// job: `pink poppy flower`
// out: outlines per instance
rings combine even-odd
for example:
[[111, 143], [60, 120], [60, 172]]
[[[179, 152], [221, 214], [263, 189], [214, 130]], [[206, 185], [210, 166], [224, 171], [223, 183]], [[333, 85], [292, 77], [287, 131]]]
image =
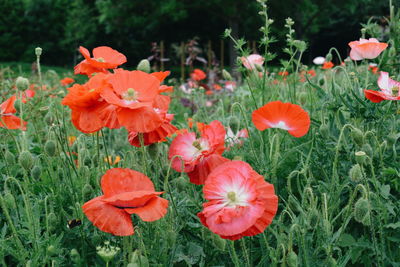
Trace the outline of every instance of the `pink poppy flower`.
[[381, 70], [380, 75], [378, 79], [378, 85], [381, 90], [381, 91], [368, 90], [364, 90], [364, 91], [366, 98], [370, 100], [375, 103], [378, 103], [384, 100], [400, 100], [400, 82], [393, 80], [389, 78], [389, 74], [386, 72], [382, 72]]
[[203, 188], [204, 198], [209, 201], [203, 204], [203, 211], [197, 214], [202, 224], [218, 235], [225, 239], [235, 240], [247, 236], [253, 236], [263, 232], [268, 225], [270, 225], [278, 209], [278, 198], [275, 194], [273, 185], [266, 182], [263, 177], [253, 170], [250, 165], [242, 161], [231, 161], [221, 165], [213, 170], [208, 177]]
[[381, 52], [387, 48], [388, 44], [386, 43], [380, 43], [377, 39], [373, 38], [367, 39], [360, 38], [360, 40], [358, 41], [353, 41], [349, 43], [350, 48], [351, 46], [350, 57], [352, 60], [373, 59], [377, 57], [381, 54]]
[[244, 67], [250, 70], [256, 69], [257, 67], [261, 69], [264, 62], [264, 58], [260, 55], [256, 54], [252, 54], [246, 57], [242, 57], [240, 58]]
[[229, 126], [227, 129], [227, 130], [225, 138], [225, 142], [227, 143], [227, 149], [231, 148], [232, 147], [237, 144], [241, 146], [243, 144], [244, 140], [242, 139], [247, 138], [248, 138], [248, 131], [245, 129], [243, 129], [239, 131], [235, 134]]

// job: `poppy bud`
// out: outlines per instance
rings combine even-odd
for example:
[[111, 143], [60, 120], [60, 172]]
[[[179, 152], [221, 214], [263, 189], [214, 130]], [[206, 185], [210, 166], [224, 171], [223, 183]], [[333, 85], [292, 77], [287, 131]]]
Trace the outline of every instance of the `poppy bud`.
[[52, 245], [51, 245], [47, 247], [47, 251], [50, 256], [53, 256], [57, 254], [57, 252], [56, 248]]
[[364, 144], [362, 147], [362, 151], [364, 151], [368, 156], [368, 157], [372, 159], [373, 157], [373, 150], [370, 144]]
[[327, 266], [331, 267], [335, 267], [338, 266], [337, 262], [333, 257], [329, 257], [328, 261], [327, 264], [328, 262]]
[[325, 58], [325, 62], [329, 62], [332, 61], [332, 54], [330, 53], [328, 53]]
[[351, 136], [354, 141], [357, 145], [362, 146], [364, 142], [364, 136], [363, 132], [359, 129], [357, 128], [353, 128], [351, 132]]
[[212, 239], [214, 244], [216, 248], [222, 251], [225, 251], [226, 245], [226, 240], [221, 238], [219, 235], [213, 234], [212, 235]]
[[58, 221], [57, 216], [52, 212], [48, 215], [47, 219], [49, 227], [48, 231], [51, 232], [52, 232], [57, 229]]
[[293, 251], [290, 251], [287, 255], [287, 256], [286, 260], [289, 267], [294, 267], [298, 266], [298, 258], [297, 254]]
[[19, 160], [18, 158], [19, 163], [25, 170], [29, 170], [32, 167], [33, 163], [33, 159], [32, 154], [28, 151], [23, 151], [19, 156]]
[[350, 180], [355, 183], [357, 183], [361, 181], [364, 177], [361, 167], [359, 164], [356, 164], [352, 166], [349, 172]]
[[41, 173], [41, 167], [37, 165], [36, 165], [32, 168], [31, 172], [31, 176], [36, 180], [40, 179]]
[[32, 265], [32, 261], [30, 260], [29, 259], [26, 263], [25, 267], [31, 267]]
[[5, 156], [5, 160], [7, 164], [12, 165], [15, 163], [15, 157], [13, 153], [8, 150], [5, 153], [4, 158]]
[[307, 92], [303, 92], [305, 91], [299, 93], [299, 99], [301, 104], [304, 105], [307, 101], [307, 96], [308, 96]]
[[262, 66], [258, 64], [254, 64], [255, 68], [258, 72], [263, 72], [264, 70]]
[[369, 225], [370, 214], [370, 210], [368, 200], [364, 198], [360, 198], [355, 204], [354, 209], [354, 216], [355, 220], [365, 225]]
[[367, 157], [366, 153], [363, 151], [359, 151], [355, 153], [356, 161], [358, 164], [363, 165], [365, 164]]
[[135, 250], [131, 258], [130, 265], [127, 266], [132, 267], [148, 267], [149, 265], [148, 259], [145, 256], [141, 255], [139, 251], [137, 250]]
[[42, 48], [38, 47], [36, 48], [35, 49], [35, 53], [37, 57], [40, 57], [42, 53]]
[[142, 72], [150, 73], [151, 70], [150, 63], [147, 59], [142, 59], [144, 60], [141, 60], [137, 66], [137, 70], [144, 71]]
[[80, 262], [80, 256], [79, 252], [75, 249], [73, 249], [70, 251], [70, 255], [72, 260], [75, 264], [79, 264]]
[[232, 80], [232, 76], [231, 75], [227, 70], [223, 69], [222, 71], [222, 75], [223, 79], [231, 81], [229, 80]]
[[321, 124], [319, 128], [319, 132], [323, 138], [325, 138], [329, 137], [330, 132], [329, 131], [329, 126], [327, 124], [323, 123], [324, 124]]
[[84, 200], [89, 199], [93, 191], [93, 187], [89, 184], [85, 184], [85, 186], [84, 186], [82, 191], [83, 197]]
[[320, 216], [317, 210], [316, 209], [312, 209], [309, 215], [309, 224], [310, 228], [315, 228], [317, 226]]
[[56, 152], [56, 143], [52, 140], [48, 140], [45, 144], [44, 149], [47, 155], [51, 157], [55, 156]]
[[18, 90], [23, 91], [27, 90], [29, 86], [29, 80], [23, 77], [19, 76], [16, 80], [16, 88], [17, 86]]
[[17, 208], [14, 196], [13, 195], [11, 192], [7, 191], [4, 195], [3, 198], [5, 203], [8, 208], [13, 210]]
[[392, 47], [390, 47], [388, 51], [389, 57], [395, 57], [397, 53], [396, 54], [396, 49], [393, 45]]

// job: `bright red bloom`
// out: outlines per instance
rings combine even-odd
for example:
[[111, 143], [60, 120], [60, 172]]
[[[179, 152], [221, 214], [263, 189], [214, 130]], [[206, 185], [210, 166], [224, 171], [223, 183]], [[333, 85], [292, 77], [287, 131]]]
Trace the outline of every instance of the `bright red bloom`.
[[194, 70], [190, 75], [193, 80], [198, 81], [204, 80], [206, 77], [206, 76], [205, 72], [200, 69], [194, 69]]
[[20, 129], [24, 131], [26, 130], [26, 128], [27, 122], [14, 115], [17, 112], [14, 106], [14, 104], [16, 100], [16, 96], [14, 95], [8, 99], [0, 105], [0, 127], [10, 129]]
[[302, 109], [299, 105], [288, 103], [283, 103], [280, 101], [273, 101], [254, 111], [252, 115], [252, 120], [257, 129], [262, 131], [269, 128], [278, 128], [286, 130], [294, 137], [301, 137], [305, 135], [308, 131], [310, 126], [310, 118], [307, 112]]
[[307, 71], [307, 75], [308, 74], [312, 77], [316, 76], [316, 74], [315, 70], [311, 69], [312, 70]]
[[67, 77], [65, 78], [61, 80], [60, 79], [60, 84], [63, 86], [65, 86], [75, 82], [75, 80], [71, 78]]
[[380, 43], [377, 39], [373, 38], [367, 39], [360, 38], [360, 40], [358, 41], [353, 41], [348, 44], [351, 48], [350, 54], [350, 58], [353, 60], [372, 59], [373, 59], [379, 56], [382, 52], [384, 50], [388, 47], [388, 43]]
[[93, 59], [90, 55], [90, 52], [84, 47], [80, 46], [79, 50], [85, 59], [75, 67], [75, 74], [84, 74], [90, 76], [94, 73], [102, 72], [107, 73], [107, 69], [114, 69], [127, 61], [125, 56], [117, 51], [109, 47], [105, 46], [98, 47], [93, 49]]
[[364, 90], [364, 91], [366, 98], [370, 100], [375, 103], [378, 103], [384, 100], [400, 100], [400, 82], [393, 80], [390, 78], [388, 72], [384, 72], [380, 71], [380, 76], [378, 79], [378, 85], [381, 90], [381, 91], [368, 90]]
[[21, 100], [24, 104], [25, 103], [30, 99], [28, 98], [33, 98], [35, 96], [36, 92], [34, 90], [28, 89], [29, 90], [24, 90], [26, 91], [22, 92], [22, 96]]
[[[202, 127], [198, 127], [201, 134], [201, 138], [196, 138], [196, 134], [193, 132], [184, 133], [179, 135], [172, 141], [169, 152], [169, 159], [172, 160], [172, 168], [179, 172], [184, 172], [188, 173], [192, 183], [199, 184], [203, 184], [209, 172], [211, 166], [215, 166], [226, 160], [221, 156], [225, 149], [224, 145], [226, 132], [221, 122], [216, 120], [207, 125], [201, 123]], [[218, 157], [209, 157], [214, 154]]]
[[277, 74], [280, 76], [284, 77], [289, 75], [288, 71], [283, 71], [285, 72], [281, 71]]
[[[166, 77], [170, 75], [170, 71], [166, 71], [162, 72], [155, 72], [150, 74], [157, 78], [160, 82], [161, 84], [165, 79]], [[161, 85], [160, 85], [159, 89], [159, 93], [169, 92], [173, 92], [173, 86]]]
[[330, 61], [328, 62], [324, 62], [322, 68], [323, 69], [330, 69], [334, 67], [334, 64]]
[[213, 232], [225, 239], [236, 240], [246, 236], [253, 236], [263, 232], [268, 225], [270, 225], [278, 209], [278, 198], [275, 194], [273, 185], [266, 182], [263, 177], [253, 170], [249, 164], [241, 161], [230, 161], [219, 166], [210, 173], [203, 188], [204, 198], [209, 201], [203, 204], [203, 211], [197, 214], [203, 225], [207, 227]]
[[148, 177], [141, 173], [133, 170], [120, 168], [114, 168], [107, 171], [101, 179], [101, 187], [104, 194], [85, 203], [82, 207], [84, 213], [91, 222], [102, 231], [119, 236], [126, 236], [134, 234], [134, 228], [132, 223], [131, 214], [136, 214], [144, 221], [151, 222], [164, 217], [167, 211], [169, 201], [157, 196], [163, 192], [155, 192], [154, 185]]

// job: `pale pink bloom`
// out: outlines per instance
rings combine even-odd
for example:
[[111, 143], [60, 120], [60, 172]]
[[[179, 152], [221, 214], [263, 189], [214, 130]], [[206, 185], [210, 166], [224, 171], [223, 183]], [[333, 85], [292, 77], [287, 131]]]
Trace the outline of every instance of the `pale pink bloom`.
[[225, 83], [225, 88], [229, 91], [233, 92], [235, 90], [236, 86], [236, 82], [232, 81], [228, 81], [226, 82]]
[[247, 57], [242, 57], [240, 58], [244, 67], [250, 70], [256, 69], [258, 65], [258, 67], [262, 67], [262, 66], [264, 62], [264, 58], [260, 55], [256, 54], [252, 54]]
[[367, 39], [360, 38], [360, 40], [358, 41], [353, 41], [349, 43], [350, 48], [351, 46], [350, 57], [352, 60], [373, 59], [377, 57], [381, 54], [381, 52], [387, 48], [388, 44], [386, 43], [380, 43], [377, 39], [373, 38]]
[[243, 138], [248, 138], [248, 131], [245, 129], [243, 129], [239, 131], [235, 134], [229, 126], [227, 129], [227, 131], [225, 137], [225, 141], [227, 145], [227, 148], [229, 148], [235, 145], [235, 144], [242, 145], [244, 141]]

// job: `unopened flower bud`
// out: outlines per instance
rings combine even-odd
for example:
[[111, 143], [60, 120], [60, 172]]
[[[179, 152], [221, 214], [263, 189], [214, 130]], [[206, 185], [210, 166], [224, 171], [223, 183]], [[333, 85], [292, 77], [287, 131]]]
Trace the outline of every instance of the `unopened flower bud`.
[[23, 77], [19, 76], [16, 80], [16, 88], [17, 86], [18, 90], [23, 91], [27, 90], [29, 87], [29, 80]]
[[358, 164], [356, 164], [352, 166], [349, 172], [350, 180], [355, 183], [356, 183], [360, 182], [363, 178], [364, 176], [360, 165]]
[[33, 164], [33, 159], [32, 154], [28, 151], [23, 151], [19, 156], [18, 160], [20, 165], [26, 170], [32, 169], [31, 168]]
[[299, 99], [301, 104], [303, 105], [307, 102], [307, 98], [308, 96], [307, 92], [303, 92], [305, 91], [299, 93]]
[[41, 167], [37, 165], [36, 165], [32, 168], [31, 172], [31, 176], [36, 180], [40, 179], [41, 173]]
[[45, 144], [44, 149], [47, 155], [51, 157], [55, 156], [56, 152], [56, 143], [52, 140], [48, 140]]
[[38, 47], [36, 48], [35, 49], [35, 53], [37, 57], [40, 57], [42, 54], [42, 48]]
[[351, 136], [354, 141], [357, 145], [362, 146], [364, 142], [364, 136], [363, 132], [359, 129], [357, 128], [353, 128], [351, 132]]
[[5, 153], [4, 158], [5, 156], [5, 160], [7, 164], [12, 165], [15, 163], [15, 157], [13, 153], [8, 150]]
[[85, 199], [88, 199], [93, 192], [93, 187], [89, 184], [85, 184], [82, 190], [83, 198], [83, 199], [87, 200]]
[[327, 124], [323, 123], [324, 124], [321, 124], [319, 128], [319, 132], [323, 138], [325, 138], [329, 137], [330, 132], [329, 131], [329, 126]]
[[145, 256], [141, 255], [139, 251], [137, 250], [135, 250], [133, 254], [130, 262], [131, 266], [136, 267], [148, 267], [149, 265], [148, 259]]
[[17, 208], [15, 199], [12, 193], [8, 191], [5, 194], [4, 192], [3, 198], [5, 203], [8, 208], [13, 210]]
[[73, 249], [70, 251], [70, 255], [73, 262], [77, 264], [80, 262], [80, 256], [79, 252], [75, 249]]
[[232, 80], [232, 76], [231, 75], [227, 70], [223, 69], [222, 72], [223, 79], [228, 80]]
[[288, 266], [291, 267], [297, 267], [298, 265], [298, 258], [297, 254], [293, 251], [291, 251], [287, 254], [287, 258], [286, 258]]
[[354, 209], [354, 216], [355, 220], [365, 225], [369, 225], [370, 208], [369, 205], [368, 200], [364, 198], [360, 198], [355, 204]]
[[51, 245], [47, 247], [47, 251], [50, 256], [56, 255], [57, 251], [55, 247], [52, 245]]
[[137, 66], [137, 70], [144, 71], [142, 72], [150, 73], [151, 69], [149, 60], [145, 59], [141, 60]]

